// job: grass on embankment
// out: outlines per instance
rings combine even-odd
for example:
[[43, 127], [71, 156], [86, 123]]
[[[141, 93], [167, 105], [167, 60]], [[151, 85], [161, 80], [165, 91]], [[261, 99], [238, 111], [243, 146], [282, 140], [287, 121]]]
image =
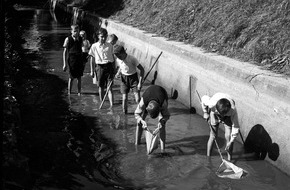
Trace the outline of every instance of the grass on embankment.
[[203, 48], [207, 51], [213, 52], [243, 61], [245, 61], [262, 66], [267, 69], [290, 76], [290, 0], [190, 0], [184, 0], [180, 1], [172, 0], [124, 0], [124, 9], [116, 13], [112, 18], [146, 31], [165, 37], [171, 40], [175, 40]]

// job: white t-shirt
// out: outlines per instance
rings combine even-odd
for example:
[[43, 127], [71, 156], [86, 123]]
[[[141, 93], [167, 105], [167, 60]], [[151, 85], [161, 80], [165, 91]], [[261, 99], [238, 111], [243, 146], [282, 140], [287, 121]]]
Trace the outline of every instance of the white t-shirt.
[[140, 64], [136, 58], [132, 56], [127, 54], [126, 58], [123, 60], [119, 60], [121, 59], [116, 58], [116, 62], [117, 66], [119, 66], [121, 70], [121, 73], [124, 75], [128, 75], [126, 76], [134, 74], [137, 72], [137, 69], [136, 69], [139, 64]]
[[88, 54], [94, 57], [95, 59], [95, 63], [98, 64], [107, 64], [109, 62], [114, 62], [113, 47], [111, 44], [106, 42], [106, 43], [102, 45], [98, 42], [93, 44], [92, 45], [90, 49]]

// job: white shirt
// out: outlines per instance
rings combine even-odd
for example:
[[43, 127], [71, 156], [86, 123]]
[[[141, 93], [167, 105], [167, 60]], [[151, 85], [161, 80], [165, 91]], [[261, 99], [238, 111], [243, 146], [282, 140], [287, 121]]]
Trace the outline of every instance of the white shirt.
[[119, 66], [121, 70], [121, 72], [122, 74], [127, 76], [130, 75], [135, 74], [137, 71], [136, 67], [140, 64], [136, 58], [132, 56], [127, 54], [126, 58], [123, 60], [119, 60], [121, 59], [116, 58], [116, 62], [117, 66]]
[[219, 100], [224, 98], [230, 101], [231, 107], [230, 111], [226, 114], [224, 115], [230, 117], [232, 122], [232, 126], [231, 141], [237, 137], [239, 130], [238, 114], [237, 113], [234, 100], [232, 99], [230, 95], [222, 93], [216, 93], [210, 98], [209, 96], [205, 95], [201, 98], [202, 104], [202, 108], [204, 112], [207, 112], [207, 107], [211, 109], [212, 111], [213, 112], [218, 114], [217, 110], [216, 109], [216, 104]]
[[101, 45], [99, 42], [93, 43], [90, 49], [88, 54], [94, 57], [95, 59], [95, 63], [98, 64], [107, 64], [109, 62], [114, 62], [113, 47], [110, 43], [105, 42], [105, 43]]

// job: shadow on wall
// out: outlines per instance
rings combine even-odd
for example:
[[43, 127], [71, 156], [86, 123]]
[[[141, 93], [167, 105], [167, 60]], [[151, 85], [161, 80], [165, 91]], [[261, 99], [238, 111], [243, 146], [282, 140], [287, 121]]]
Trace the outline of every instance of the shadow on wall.
[[151, 82], [152, 85], [154, 85], [157, 78], [158, 72], [159, 71], [155, 71], [154, 73], [153, 80]]
[[279, 155], [279, 148], [278, 144], [274, 143], [272, 143], [272, 140], [268, 133], [262, 125], [258, 124], [254, 126], [253, 126], [249, 133], [245, 142], [245, 149], [247, 153], [255, 153], [256, 158], [262, 160], [264, 160], [268, 153], [268, 156], [271, 160], [275, 161], [278, 159]]

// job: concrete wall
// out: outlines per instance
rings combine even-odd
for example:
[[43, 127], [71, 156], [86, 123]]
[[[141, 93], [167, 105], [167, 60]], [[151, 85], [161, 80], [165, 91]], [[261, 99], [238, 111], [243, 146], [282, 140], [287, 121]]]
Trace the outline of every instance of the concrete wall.
[[[157, 75], [155, 84], [163, 85], [171, 95], [172, 90], [177, 90], [178, 94], [177, 100], [187, 106], [196, 108], [198, 114], [202, 114], [198, 97], [195, 91], [197, 90], [201, 96], [206, 94], [210, 96], [217, 92], [222, 92], [230, 94], [235, 100], [239, 116], [239, 120], [241, 127], [241, 133], [245, 142], [250, 132], [257, 138], [255, 142], [266, 148], [268, 153], [271, 151], [275, 154], [279, 153], [279, 157], [270, 159], [268, 154], [266, 159], [286, 173], [290, 175], [290, 113], [290, 83], [289, 78], [260, 69], [256, 66], [248, 63], [238, 61], [214, 54], [204, 52], [200, 49], [182, 43], [170, 41], [166, 39], [111, 20], [109, 20], [107, 27], [108, 32], [116, 34], [123, 45], [127, 48], [127, 52], [135, 56], [145, 68], [146, 74], [162, 50], [163, 52], [155, 66], [148, 77], [149, 82]], [[268, 142], [278, 145], [279, 149], [274, 146], [270, 146]], [[258, 131], [253, 129], [254, 126], [259, 126]], [[264, 140], [267, 135], [267, 142], [259, 142]]]

